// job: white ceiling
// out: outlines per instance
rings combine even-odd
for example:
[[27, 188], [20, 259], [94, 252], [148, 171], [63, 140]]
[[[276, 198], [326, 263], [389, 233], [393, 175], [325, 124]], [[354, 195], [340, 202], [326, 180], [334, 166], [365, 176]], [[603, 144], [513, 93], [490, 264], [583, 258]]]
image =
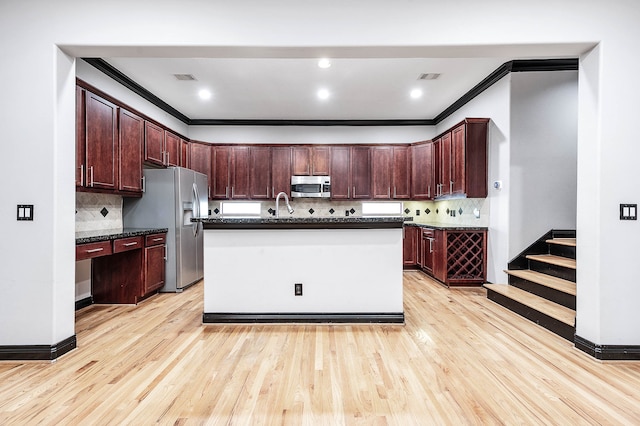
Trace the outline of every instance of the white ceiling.
[[[169, 58], [103, 57], [103, 59], [143, 87], [191, 119], [357, 120], [414, 119], [432, 119], [504, 63], [514, 58], [503, 57], [393, 58], [331, 58], [331, 67], [324, 69], [317, 67], [318, 58], [262, 57], [230, 58]], [[198, 98], [198, 91], [204, 88], [210, 90], [213, 96], [207, 102]], [[437, 80], [417, 80], [421, 73], [440, 73]], [[173, 74], [192, 74], [197, 81], [178, 81]], [[320, 101], [316, 94], [321, 87], [330, 91], [330, 98]], [[420, 88], [424, 93], [420, 99], [410, 98], [410, 90]]]

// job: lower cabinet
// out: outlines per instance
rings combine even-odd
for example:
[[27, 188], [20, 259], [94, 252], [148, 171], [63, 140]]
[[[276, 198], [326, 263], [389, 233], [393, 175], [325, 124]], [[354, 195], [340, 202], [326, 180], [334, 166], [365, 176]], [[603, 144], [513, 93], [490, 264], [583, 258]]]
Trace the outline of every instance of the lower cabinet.
[[459, 286], [482, 285], [486, 280], [486, 246], [487, 234], [486, 230], [439, 229], [423, 227], [405, 226], [405, 231], [403, 245], [403, 266], [407, 268], [416, 266], [421, 270], [444, 284], [448, 286]]
[[76, 246], [76, 260], [92, 258], [92, 295], [94, 303], [113, 304], [136, 304], [144, 298], [156, 292], [164, 285], [166, 270], [166, 253], [165, 249], [166, 233], [158, 233], [145, 236], [138, 236]]

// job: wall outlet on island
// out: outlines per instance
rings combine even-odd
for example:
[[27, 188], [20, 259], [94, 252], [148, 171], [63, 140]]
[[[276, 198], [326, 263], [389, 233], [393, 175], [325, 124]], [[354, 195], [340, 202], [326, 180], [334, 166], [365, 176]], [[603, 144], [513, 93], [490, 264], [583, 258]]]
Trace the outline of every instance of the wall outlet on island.
[[303, 284], [301, 283], [295, 283], [294, 286], [294, 295], [297, 296], [302, 296], [303, 294]]

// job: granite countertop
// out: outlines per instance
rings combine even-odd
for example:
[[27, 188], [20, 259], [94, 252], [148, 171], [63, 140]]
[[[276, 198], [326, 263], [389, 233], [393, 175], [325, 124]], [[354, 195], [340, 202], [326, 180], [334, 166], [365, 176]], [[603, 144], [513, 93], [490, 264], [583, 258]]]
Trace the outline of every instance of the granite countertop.
[[76, 232], [76, 244], [83, 244], [102, 241], [106, 241], [137, 236], [143, 236], [158, 233], [164, 233], [168, 232], [168, 228], [124, 228], [122, 229], [100, 230]]
[[465, 225], [459, 224], [454, 224], [432, 223], [422, 223], [410, 222], [404, 224], [407, 226], [411, 226], [425, 228], [429, 228], [443, 230], [476, 231], [488, 230], [488, 227], [484, 226]]
[[399, 216], [391, 217], [328, 217], [306, 218], [285, 217], [277, 218], [216, 218], [192, 219], [192, 221], [198, 221], [203, 223], [204, 229], [319, 229], [368, 229], [391, 228], [402, 228], [406, 218]]

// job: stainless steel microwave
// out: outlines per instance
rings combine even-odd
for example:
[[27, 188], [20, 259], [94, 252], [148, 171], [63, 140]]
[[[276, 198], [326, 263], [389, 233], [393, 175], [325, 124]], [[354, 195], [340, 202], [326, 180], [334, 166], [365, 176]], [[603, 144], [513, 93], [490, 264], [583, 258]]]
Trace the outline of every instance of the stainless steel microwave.
[[291, 177], [291, 196], [297, 198], [329, 198], [331, 193], [331, 185], [329, 176], [294, 176]]

